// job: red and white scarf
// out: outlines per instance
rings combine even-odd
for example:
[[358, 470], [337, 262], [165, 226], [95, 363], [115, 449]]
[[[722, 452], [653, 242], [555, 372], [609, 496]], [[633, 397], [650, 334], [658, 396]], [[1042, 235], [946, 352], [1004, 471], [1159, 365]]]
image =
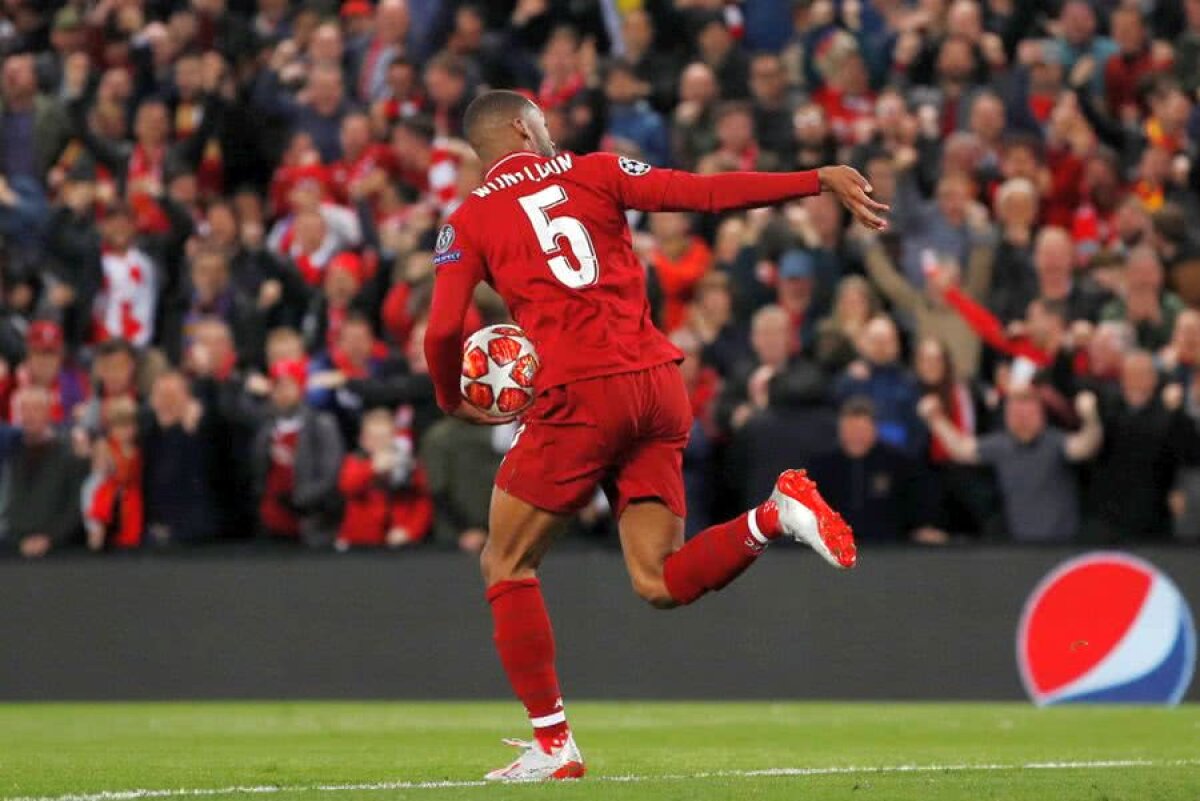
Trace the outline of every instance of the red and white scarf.
[[134, 247], [120, 254], [107, 248], [102, 251], [103, 282], [101, 290], [96, 297], [93, 309], [94, 334], [97, 341], [113, 338], [122, 338], [139, 347], [147, 345], [152, 339], [157, 300], [157, 278], [154, 264], [146, 254]]

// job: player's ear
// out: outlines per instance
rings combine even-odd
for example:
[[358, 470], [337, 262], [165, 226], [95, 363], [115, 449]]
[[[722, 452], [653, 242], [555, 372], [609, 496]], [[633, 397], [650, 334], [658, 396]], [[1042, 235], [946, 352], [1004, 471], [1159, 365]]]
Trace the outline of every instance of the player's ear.
[[525, 142], [532, 142], [533, 140], [528, 124], [523, 116], [517, 116], [510, 123]]

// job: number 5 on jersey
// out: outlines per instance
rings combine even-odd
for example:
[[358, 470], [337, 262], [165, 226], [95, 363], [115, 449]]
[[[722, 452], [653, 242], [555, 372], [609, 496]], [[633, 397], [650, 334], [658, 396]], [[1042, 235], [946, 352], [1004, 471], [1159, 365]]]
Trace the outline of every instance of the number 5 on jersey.
[[[593, 285], [598, 281], [599, 268], [597, 255], [590, 236], [579, 219], [569, 216], [550, 217], [549, 211], [567, 200], [566, 192], [561, 185], [552, 184], [538, 192], [520, 197], [519, 201], [530, 221], [541, 249], [549, 256], [547, 263], [555, 278], [569, 288], [578, 289]], [[559, 244], [560, 237], [565, 237], [579, 264], [579, 269], [573, 268]]]

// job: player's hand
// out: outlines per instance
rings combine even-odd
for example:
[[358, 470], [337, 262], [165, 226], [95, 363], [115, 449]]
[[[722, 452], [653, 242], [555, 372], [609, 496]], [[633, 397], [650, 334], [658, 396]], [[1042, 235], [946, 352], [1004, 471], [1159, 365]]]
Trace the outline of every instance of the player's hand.
[[500, 417], [496, 417], [489, 415], [468, 403], [462, 402], [450, 415], [454, 417], [478, 425], [495, 426], [508, 424], [518, 419], [518, 415], [511, 415]]
[[866, 178], [853, 168], [842, 165], [819, 168], [818, 173], [822, 190], [834, 193], [860, 223], [875, 230], [884, 230], [887, 226], [887, 221], [880, 215], [889, 212], [889, 206], [870, 198], [872, 188]]

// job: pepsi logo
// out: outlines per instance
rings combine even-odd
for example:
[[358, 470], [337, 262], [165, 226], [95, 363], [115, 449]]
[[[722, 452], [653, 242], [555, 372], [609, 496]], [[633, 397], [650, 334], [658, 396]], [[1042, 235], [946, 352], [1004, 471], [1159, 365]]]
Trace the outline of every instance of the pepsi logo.
[[1193, 677], [1196, 655], [1196, 632], [1189, 607], [1174, 582], [1148, 562], [1121, 552], [1095, 552], [1072, 559], [1058, 566], [1039, 583], [1024, 606], [1017, 637], [1018, 666], [1027, 695], [1038, 705], [1069, 703], [1112, 703], [1177, 704], [1183, 698]]

